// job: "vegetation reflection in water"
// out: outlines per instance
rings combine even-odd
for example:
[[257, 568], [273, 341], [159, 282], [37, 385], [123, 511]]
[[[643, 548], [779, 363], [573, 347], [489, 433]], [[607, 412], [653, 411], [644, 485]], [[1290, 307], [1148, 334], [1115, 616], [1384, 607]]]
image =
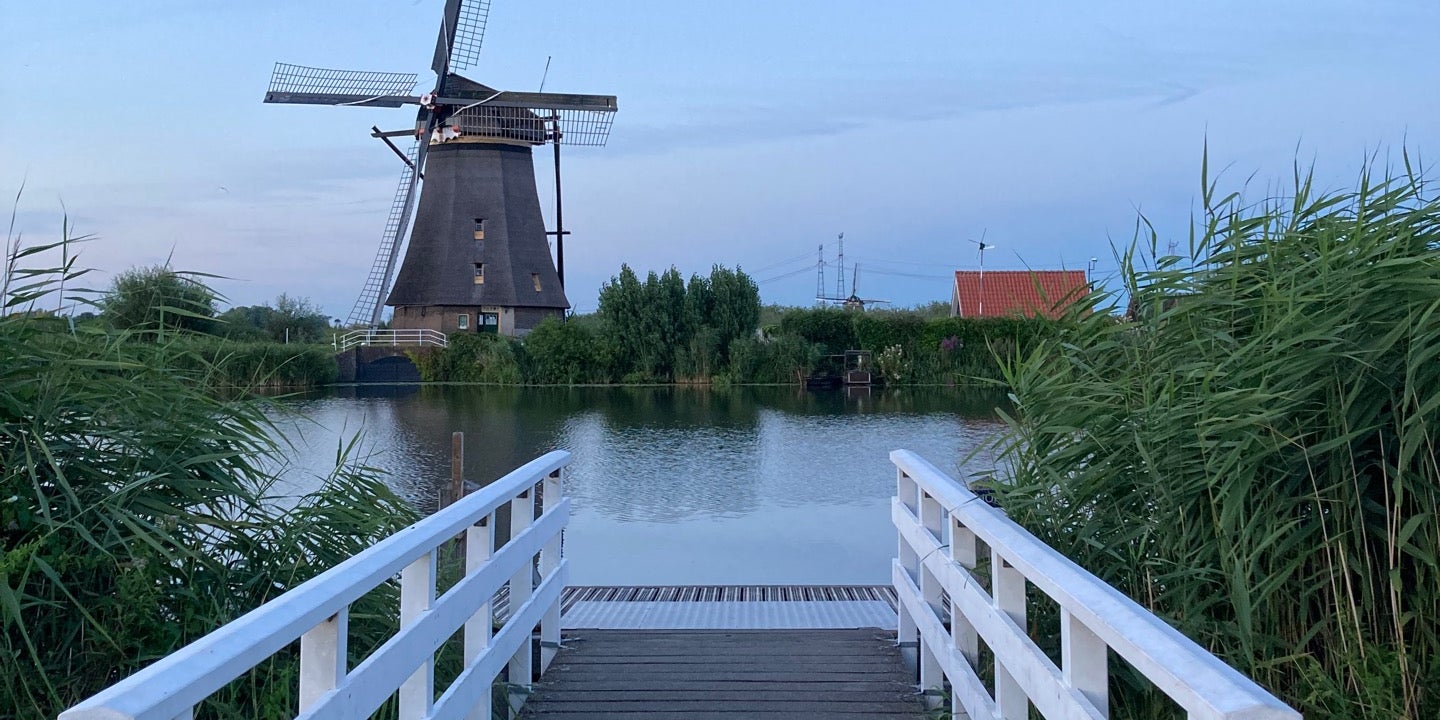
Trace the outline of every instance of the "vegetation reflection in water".
[[1001, 427], [994, 410], [1007, 402], [1002, 393], [922, 388], [891, 390], [806, 392], [796, 388], [752, 387], [713, 390], [679, 387], [527, 388], [460, 386], [349, 388], [293, 401], [296, 417], [281, 424], [296, 449], [296, 478], [327, 461], [341, 435], [362, 431], [374, 465], [390, 471], [397, 488], [428, 512], [449, 476], [450, 433], [466, 433], [465, 477], [483, 485], [545, 451], [561, 447], [575, 453], [568, 490], [574, 500], [574, 516], [567, 540], [573, 581], [580, 584], [808, 583], [885, 583], [895, 546], [888, 506], [895, 487], [888, 451], [908, 447], [958, 475], [989, 472], [994, 456], [977, 450]]

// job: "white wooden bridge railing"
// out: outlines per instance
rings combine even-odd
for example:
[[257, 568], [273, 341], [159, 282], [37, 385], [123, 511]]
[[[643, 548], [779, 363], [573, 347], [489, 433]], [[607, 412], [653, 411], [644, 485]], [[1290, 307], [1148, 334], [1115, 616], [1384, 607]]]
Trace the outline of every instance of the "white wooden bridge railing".
[[[553, 658], [560, 640], [560, 601], [568, 573], [562, 555], [562, 532], [568, 522], [569, 500], [563, 498], [563, 475], [571, 454], [557, 450], [537, 459], [383, 541], [62, 713], [59, 720], [187, 720], [206, 697], [296, 640], [300, 640], [299, 718], [367, 718], [398, 690], [400, 720], [490, 718], [492, 684], [506, 666], [511, 684], [532, 685], [532, 632], [540, 627], [542, 672]], [[353, 668], [347, 668], [347, 614], [350, 603], [399, 574], [400, 579], [399, 632]], [[463, 627], [463, 671], [437, 699], [434, 690], [434, 659], [437, 648]], [[465, 576], [442, 595], [436, 598], [437, 558], [441, 547], [463, 532], [466, 539]], [[509, 615], [503, 626], [492, 633], [492, 597], [509, 582]], [[510, 508], [510, 540], [494, 549], [496, 511], [507, 503]], [[536, 485], [541, 485], [542, 513], [536, 518]], [[539, 585], [533, 585], [538, 557]]]
[[[1031, 704], [1048, 720], [1094, 720], [1108, 717], [1107, 648], [1131, 664], [1193, 719], [1298, 720], [1299, 714], [1179, 632], [1027, 532], [965, 487], [910, 451], [896, 450], [890, 454], [899, 476], [891, 513], [900, 539], [892, 574], [899, 601], [899, 640], [904, 647], [919, 641], [920, 684], [926, 690], [950, 681], [953, 717], [1025, 720]], [[1027, 582], [1060, 606], [1061, 660], [1059, 667], [1028, 637], [1026, 611]], [[985, 687], [976, 671], [982, 640], [994, 657], [994, 693]], [[972, 573], [977, 567], [977, 538], [990, 548], [989, 593]], [[943, 623], [943, 596], [949, 596], [950, 628]]]
[[337, 353], [358, 346], [432, 346], [444, 348], [448, 346], [448, 338], [445, 333], [430, 329], [358, 329], [335, 335], [331, 343]]

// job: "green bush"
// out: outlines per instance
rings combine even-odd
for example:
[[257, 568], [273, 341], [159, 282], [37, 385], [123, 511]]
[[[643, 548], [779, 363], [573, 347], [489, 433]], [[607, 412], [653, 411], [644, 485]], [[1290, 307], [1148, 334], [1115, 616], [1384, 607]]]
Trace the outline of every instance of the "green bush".
[[424, 382], [453, 382], [499, 384], [518, 384], [522, 383], [521, 364], [521, 348], [516, 340], [489, 333], [456, 333], [451, 335], [447, 348], [427, 348], [411, 355]]
[[192, 335], [177, 338], [170, 344], [168, 363], [175, 367], [205, 373], [206, 381], [212, 386], [250, 389], [311, 387], [337, 382], [339, 371], [332, 347], [328, 345], [307, 345], [266, 342], [236, 342], [208, 336]]
[[527, 382], [538, 384], [572, 384], [603, 382], [609, 377], [602, 361], [598, 341], [594, 334], [583, 324], [547, 318], [524, 338], [525, 354], [528, 360], [525, 376]]
[[137, 337], [152, 338], [163, 337], [167, 331], [178, 330], [209, 332], [214, 329], [217, 295], [193, 274], [175, 271], [166, 264], [139, 268], [132, 268], [116, 276], [109, 291], [98, 303], [104, 318], [113, 329], [133, 331]]
[[660, 276], [651, 272], [643, 283], [628, 265], [601, 288], [598, 313], [601, 346], [609, 349], [614, 371], [625, 382], [667, 382], [679, 377], [703, 379], [727, 363], [728, 349], [735, 340], [755, 333], [760, 312], [758, 288], [746, 273], [716, 265], [708, 277], [692, 276], [687, 285], [673, 267]]
[[781, 384], [798, 382], [799, 378], [809, 374], [820, 354], [817, 346], [796, 336], [782, 336], [773, 340], [763, 341], [752, 337], [740, 338], [732, 342], [729, 347], [730, 364], [728, 373], [727, 384], [744, 383]]
[[834, 307], [820, 307], [790, 310], [780, 317], [779, 330], [781, 334], [795, 336], [819, 345], [825, 354], [840, 354], [859, 347], [855, 329], [857, 313]]
[[723, 347], [721, 343], [721, 334], [717, 328], [702, 326], [695, 331], [687, 345], [678, 349], [675, 364], [676, 379], [705, 382], [720, 372], [723, 366]]
[[[1138, 270], [1125, 258], [1130, 310], [1123, 322], [1081, 309], [1017, 361], [1008, 376], [1017, 404], [1006, 461], [1014, 481], [996, 489], [1012, 518], [1313, 718], [1440, 718], [1440, 386], [1440, 203], [1412, 176], [1378, 181], [1366, 174], [1355, 191], [1319, 197], [1301, 172], [1293, 196], [1247, 206], [1236, 195], [1217, 201], [1213, 184], [1205, 184], [1205, 220], [1192, 258], [1161, 258], [1153, 270]], [[1148, 716], [1144, 701], [1121, 697], [1134, 716]]]
[[906, 312], [867, 312], [855, 315], [855, 336], [859, 348], [877, 354], [892, 346], [899, 346], [913, 353], [919, 348], [927, 322], [918, 314]]

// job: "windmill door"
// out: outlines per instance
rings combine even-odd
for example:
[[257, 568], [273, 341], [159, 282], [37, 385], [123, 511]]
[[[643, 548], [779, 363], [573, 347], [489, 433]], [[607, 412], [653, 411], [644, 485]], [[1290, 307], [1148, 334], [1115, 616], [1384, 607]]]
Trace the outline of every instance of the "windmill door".
[[492, 312], [482, 312], [478, 314], [477, 331], [483, 333], [498, 333], [499, 321], [499, 314]]

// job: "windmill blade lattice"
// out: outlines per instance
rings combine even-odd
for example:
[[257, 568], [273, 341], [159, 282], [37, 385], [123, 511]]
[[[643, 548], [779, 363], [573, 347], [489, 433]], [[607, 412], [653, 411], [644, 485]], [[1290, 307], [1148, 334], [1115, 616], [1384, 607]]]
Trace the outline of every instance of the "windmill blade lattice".
[[586, 110], [570, 109], [558, 110], [539, 107], [514, 107], [485, 103], [461, 109], [449, 116], [447, 122], [459, 128], [464, 136], [504, 138], [527, 141], [536, 144], [547, 142], [551, 137], [551, 116], [558, 116], [561, 133], [561, 145], [598, 147], [606, 145], [615, 110]]
[[414, 168], [419, 166], [423, 159], [422, 154], [424, 149], [418, 140], [407, 152], [410, 163], [404, 166], [384, 229], [381, 242], [365, 284], [347, 320], [349, 326], [366, 325], [373, 327], [378, 325], [378, 315], [393, 274], [395, 262], [399, 255], [400, 243], [410, 219], [413, 197], [418, 185]]
[[477, 66], [490, 11], [490, 0], [447, 0], [443, 24], [432, 69], [438, 74], [446, 72], [459, 72]]
[[490, 8], [490, 0], [461, 0], [450, 61], [451, 72], [459, 72], [470, 68], [478, 64], [480, 50], [482, 45]]
[[417, 75], [413, 73], [402, 73], [324, 69], [277, 62], [272, 74], [271, 82], [264, 102], [276, 103], [338, 105], [349, 104], [389, 107], [400, 107], [409, 100], [417, 83]]

